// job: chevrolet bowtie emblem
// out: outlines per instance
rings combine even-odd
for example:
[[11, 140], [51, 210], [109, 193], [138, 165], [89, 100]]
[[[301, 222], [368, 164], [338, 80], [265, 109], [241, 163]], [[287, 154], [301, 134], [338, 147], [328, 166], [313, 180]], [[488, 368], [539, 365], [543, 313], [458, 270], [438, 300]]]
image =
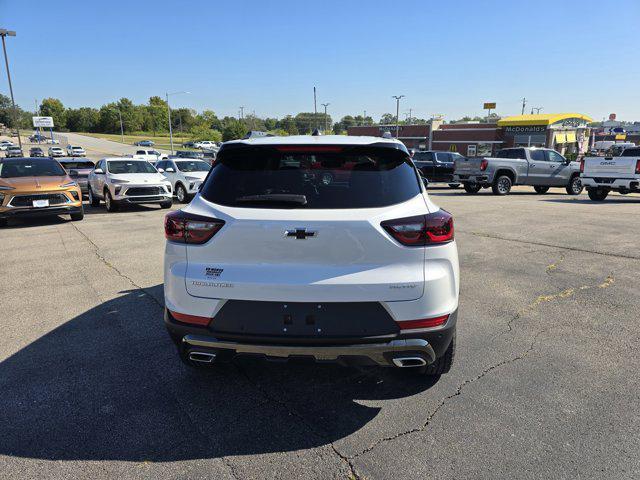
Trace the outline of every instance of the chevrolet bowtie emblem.
[[285, 230], [285, 237], [288, 237], [303, 240], [309, 237], [313, 237], [317, 236], [318, 231], [313, 231], [307, 230], [303, 228], [295, 228], [297, 229]]

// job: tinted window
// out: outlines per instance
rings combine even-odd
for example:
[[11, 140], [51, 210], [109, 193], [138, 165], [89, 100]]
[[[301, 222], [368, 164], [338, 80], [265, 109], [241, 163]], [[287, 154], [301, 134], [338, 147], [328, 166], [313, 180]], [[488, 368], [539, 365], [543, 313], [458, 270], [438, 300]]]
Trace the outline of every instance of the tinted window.
[[16, 160], [6, 160], [0, 161], [0, 178], [30, 177], [33, 176], [66, 176], [65, 170], [55, 161], [47, 159], [40, 160], [30, 159], [18, 159]]
[[160, 161], [155, 164], [156, 169], [166, 169], [167, 167], [168, 162], [164, 161]]
[[627, 148], [622, 152], [621, 156], [626, 157], [640, 157], [640, 148]]
[[498, 152], [496, 156], [499, 158], [520, 159], [524, 159], [526, 158], [525, 154], [524, 149], [503, 149]]
[[63, 161], [65, 162], [61, 162], [62, 166], [66, 169], [90, 169], [94, 168], [94, 166], [93, 162], [89, 161]]
[[450, 155], [448, 152], [437, 152], [436, 157], [438, 161], [447, 163], [452, 162]]
[[530, 153], [530, 159], [533, 161], [546, 161], [545, 154], [544, 150], [531, 150]]
[[416, 152], [413, 157], [414, 162], [418, 161], [427, 162], [431, 162], [434, 160], [434, 156], [433, 152]]
[[149, 163], [145, 161], [119, 161], [107, 161], [109, 173], [115, 174], [136, 173], [157, 173], [156, 169]]
[[380, 207], [404, 202], [420, 193], [418, 179], [406, 153], [401, 150], [364, 147], [327, 147], [321, 152], [302, 152], [296, 147], [281, 147], [280, 152], [277, 148], [254, 147], [222, 151], [201, 192], [206, 199], [214, 203], [228, 206], [254, 208], [295, 208], [328, 209], [363, 208]]
[[196, 172], [209, 171], [210, 166], [207, 162], [201, 161], [179, 161], [175, 162], [178, 169], [183, 172]]

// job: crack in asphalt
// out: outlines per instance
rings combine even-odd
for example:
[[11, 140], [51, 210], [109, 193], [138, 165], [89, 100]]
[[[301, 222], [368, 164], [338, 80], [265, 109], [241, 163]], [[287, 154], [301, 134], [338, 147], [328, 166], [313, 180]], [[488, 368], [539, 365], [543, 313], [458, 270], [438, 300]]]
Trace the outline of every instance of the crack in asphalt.
[[145, 288], [138, 284], [131, 278], [124, 273], [117, 267], [110, 262], [101, 254], [98, 246], [86, 233], [79, 229], [76, 223], [70, 222], [70, 224], [92, 247], [96, 256], [104, 265], [113, 270], [116, 274], [130, 283], [135, 288], [141, 291], [163, 310], [164, 308], [164, 304], [158, 300]]
[[584, 253], [589, 253], [604, 256], [636, 260], [640, 260], [640, 257], [626, 254], [605, 252], [594, 250], [584, 249], [576, 247], [566, 246], [548, 243], [524, 240], [504, 237], [497, 235], [481, 232], [470, 232], [458, 229], [457, 232], [473, 235], [479, 237], [495, 239], [531, 245], [543, 246], [548, 247]]
[[609, 274], [604, 281], [596, 285], [583, 285], [579, 287], [571, 287], [554, 294], [540, 295], [531, 303], [521, 309], [509, 319], [506, 325], [507, 329], [504, 333], [510, 333], [513, 329], [512, 324], [526, 314], [535, 311], [539, 305], [574, 296], [578, 292], [588, 290], [595, 288], [602, 288], [602, 289], [610, 287], [615, 281], [613, 274]]
[[[245, 378], [249, 385], [256, 389], [262, 396], [273, 403], [278, 405], [285, 409], [289, 414], [297, 418], [314, 436], [323, 441], [327, 441], [327, 437], [320, 432], [302, 415], [298, 412], [286, 402], [277, 398], [270, 393], [258, 383], [253, 380], [239, 364], [235, 363], [233, 364], [241, 375]], [[332, 442], [327, 442], [332, 450], [348, 468], [348, 477], [358, 480], [362, 478], [357, 472], [349, 457], [341, 453]]]
[[373, 450], [382, 444], [405, 436], [424, 431], [430, 424], [439, 411], [453, 398], [462, 394], [465, 387], [480, 380], [493, 371], [502, 367], [525, 359], [534, 349], [539, 336], [556, 327], [550, 327], [537, 332], [528, 348], [521, 353], [511, 358], [502, 361], [488, 367], [479, 374], [472, 378], [465, 380], [459, 384], [454, 393], [444, 397], [436, 407], [429, 415], [421, 426], [404, 431], [391, 436], [379, 439], [360, 452], [350, 457], [350, 463], [359, 457]]

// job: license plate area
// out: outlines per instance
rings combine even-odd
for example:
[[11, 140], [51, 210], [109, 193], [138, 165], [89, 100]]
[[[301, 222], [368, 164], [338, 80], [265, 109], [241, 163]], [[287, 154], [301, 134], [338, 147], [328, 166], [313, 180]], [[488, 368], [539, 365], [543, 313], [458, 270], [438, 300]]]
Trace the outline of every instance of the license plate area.
[[35, 208], [42, 208], [49, 207], [49, 200], [47, 199], [36, 199], [32, 201], [32, 206]]
[[216, 332], [243, 335], [293, 337], [361, 337], [393, 334], [398, 331], [397, 325], [379, 302], [327, 302], [323, 303], [301, 302], [272, 302], [229, 300], [218, 313], [211, 324], [211, 329]]

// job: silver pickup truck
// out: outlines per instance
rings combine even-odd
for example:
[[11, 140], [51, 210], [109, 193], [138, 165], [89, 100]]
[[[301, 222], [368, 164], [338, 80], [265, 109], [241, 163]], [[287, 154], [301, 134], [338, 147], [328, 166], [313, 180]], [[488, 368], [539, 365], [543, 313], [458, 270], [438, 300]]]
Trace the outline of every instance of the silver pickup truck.
[[545, 148], [525, 147], [501, 149], [495, 157], [481, 158], [463, 158], [455, 162], [454, 182], [462, 183], [466, 192], [471, 193], [476, 193], [482, 188], [492, 188], [493, 193], [497, 195], [505, 195], [509, 193], [513, 185], [532, 185], [538, 194], [545, 194], [550, 187], [564, 187], [569, 195], [576, 195], [581, 193], [583, 188], [580, 177], [580, 163], [569, 161], [554, 150]]

